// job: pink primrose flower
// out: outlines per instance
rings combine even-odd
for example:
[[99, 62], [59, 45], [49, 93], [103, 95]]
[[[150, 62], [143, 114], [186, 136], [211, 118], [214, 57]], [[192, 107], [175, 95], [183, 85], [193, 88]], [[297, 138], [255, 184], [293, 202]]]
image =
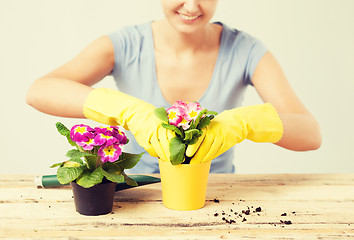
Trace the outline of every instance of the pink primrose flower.
[[89, 138], [88, 141], [78, 142], [77, 141], [77, 145], [82, 147], [85, 150], [92, 150], [94, 147], [95, 146], [97, 145], [94, 139]]
[[108, 135], [102, 134], [104, 133], [100, 133], [95, 136], [94, 141], [97, 146], [100, 145], [100, 146], [105, 145], [111, 145], [117, 143], [119, 143], [117, 139], [115, 137]]
[[180, 107], [184, 109], [188, 107], [187, 106], [188, 102], [184, 102], [184, 101], [179, 100], [175, 102], [175, 104], [174, 102], [172, 106], [175, 107]]
[[118, 126], [111, 126], [113, 132], [113, 136], [118, 140], [120, 144], [126, 144], [128, 141], [126, 136], [125, 133], [120, 131]]
[[99, 126], [100, 127], [95, 127], [94, 130], [96, 134], [102, 133], [106, 135], [112, 135], [112, 133], [113, 129], [111, 127], [107, 127]]
[[[126, 144], [127, 142], [127, 138], [125, 134], [125, 133], [120, 131], [118, 126], [112, 126], [108, 127], [97, 127], [96, 126], [95, 131], [97, 135], [102, 134], [101, 137], [96, 137], [98, 138], [97, 140], [99, 143], [99, 145], [105, 144], [102, 138], [103, 135], [106, 136], [105, 139], [107, 136], [111, 136], [116, 139], [119, 143], [120, 144]], [[100, 139], [102, 140], [99, 140]]]
[[198, 102], [189, 102], [187, 105], [184, 118], [189, 122], [196, 119], [199, 114], [203, 109]]
[[189, 128], [190, 124], [191, 121], [196, 119], [199, 114], [203, 109], [198, 102], [188, 102], [178, 101], [171, 106], [173, 107], [171, 107], [166, 110], [168, 114], [169, 123], [174, 125], [178, 127], [182, 127], [185, 131]]
[[180, 123], [179, 123], [177, 127], [181, 127], [180, 126], [185, 130], [187, 130], [190, 126], [190, 121], [187, 121], [184, 117]]
[[108, 162], [115, 162], [119, 157], [122, 153], [122, 151], [119, 145], [120, 144], [114, 144], [110, 145], [104, 145], [98, 150], [98, 154], [101, 158], [101, 160], [103, 163]]
[[176, 106], [172, 106], [166, 110], [168, 115], [169, 123], [173, 125], [178, 126], [183, 119], [185, 112], [184, 108]]
[[94, 134], [93, 132], [94, 130], [90, 127], [86, 125], [82, 124], [78, 125], [74, 125], [71, 129], [70, 134], [71, 139], [75, 142], [88, 142], [90, 138], [91, 139], [94, 138]]

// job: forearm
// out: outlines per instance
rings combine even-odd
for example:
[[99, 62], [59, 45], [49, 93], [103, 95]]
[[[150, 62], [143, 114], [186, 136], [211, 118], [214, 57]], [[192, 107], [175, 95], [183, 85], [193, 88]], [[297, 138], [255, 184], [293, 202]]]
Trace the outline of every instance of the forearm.
[[91, 87], [77, 82], [65, 79], [57, 78], [41, 78], [36, 80], [30, 88], [27, 94], [26, 101], [31, 106], [40, 111], [48, 114], [62, 117], [81, 118], [85, 118], [83, 111], [83, 106], [88, 95], [92, 91]]
[[302, 151], [315, 150], [319, 148], [321, 144], [321, 133], [319, 125], [315, 118], [310, 115], [300, 114], [279, 114], [282, 120], [284, 128], [283, 136], [280, 141], [275, 144], [290, 150], [298, 151]]

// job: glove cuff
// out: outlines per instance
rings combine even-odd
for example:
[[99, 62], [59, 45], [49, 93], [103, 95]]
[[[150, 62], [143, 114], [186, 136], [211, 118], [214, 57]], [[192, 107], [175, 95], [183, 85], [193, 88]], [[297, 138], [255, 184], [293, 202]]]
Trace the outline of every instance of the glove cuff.
[[268, 103], [264, 103], [266, 104], [262, 104], [249, 107], [252, 112], [251, 114], [247, 115], [247, 122], [249, 133], [248, 131], [247, 139], [251, 140], [255, 142], [263, 142], [276, 143], [282, 138], [284, 129], [282, 121], [278, 113], [272, 104]]
[[97, 88], [90, 92], [85, 102], [83, 109], [83, 113], [86, 118], [102, 123], [109, 125], [120, 125], [127, 130], [131, 130], [129, 128], [130, 123], [132, 123], [146, 117], [145, 112], [150, 110], [150, 108], [153, 113], [154, 106], [139, 99], [119, 91], [111, 89], [105, 88]]

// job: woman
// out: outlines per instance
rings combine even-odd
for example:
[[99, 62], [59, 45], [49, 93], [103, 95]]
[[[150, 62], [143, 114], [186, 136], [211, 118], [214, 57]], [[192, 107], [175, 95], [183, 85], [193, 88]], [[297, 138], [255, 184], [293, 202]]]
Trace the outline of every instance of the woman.
[[[265, 129], [270, 129], [263, 119], [269, 117], [270, 121], [277, 121], [279, 133], [274, 139], [263, 138], [262, 142], [271, 142], [288, 149], [301, 151], [317, 149], [321, 143], [321, 135], [317, 121], [299, 100], [287, 81], [278, 63], [271, 53], [257, 40], [245, 33], [232, 29], [221, 23], [210, 23], [217, 6], [218, 0], [162, 0], [162, 7], [166, 19], [137, 26], [126, 27], [94, 41], [76, 57], [64, 65], [35, 81], [28, 93], [27, 102], [40, 111], [57, 116], [80, 118], [85, 117], [108, 124], [116, 123], [122, 125], [131, 131], [139, 143], [154, 157], [167, 154], [166, 145], [159, 145], [161, 139], [169, 137], [161, 132], [151, 113], [154, 107], [167, 107], [177, 100], [190, 101], [199, 101], [203, 107], [221, 113], [219, 118], [209, 127], [202, 141], [189, 149], [201, 159], [213, 159], [210, 172], [234, 173], [233, 152], [229, 148], [246, 138], [253, 140], [248, 133], [253, 132], [258, 138], [258, 133]], [[254, 108], [238, 109], [247, 85], [253, 85], [264, 102], [272, 104], [270, 108], [265, 110], [266, 115]], [[157, 160], [146, 154], [134, 169], [137, 172], [158, 172]], [[98, 90], [90, 87], [109, 74], [113, 75], [120, 91]], [[131, 140], [128, 151], [139, 152], [138, 145], [130, 135]], [[213, 154], [207, 154], [206, 149], [212, 149], [216, 146]], [[236, 109], [236, 114], [229, 114], [228, 109]], [[212, 141], [212, 135], [217, 136], [218, 142]], [[243, 125], [252, 126], [247, 130]], [[238, 123], [239, 115], [243, 121]]]

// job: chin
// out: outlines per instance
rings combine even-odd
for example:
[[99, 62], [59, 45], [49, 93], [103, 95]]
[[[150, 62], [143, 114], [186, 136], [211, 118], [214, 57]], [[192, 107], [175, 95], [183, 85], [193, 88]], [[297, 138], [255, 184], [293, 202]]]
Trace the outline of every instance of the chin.
[[208, 22], [204, 20], [202, 16], [195, 21], [185, 21], [180, 19], [179, 17], [173, 20], [174, 21], [169, 21], [173, 28], [179, 32], [185, 34], [191, 34], [199, 31], [205, 28], [208, 23]]

